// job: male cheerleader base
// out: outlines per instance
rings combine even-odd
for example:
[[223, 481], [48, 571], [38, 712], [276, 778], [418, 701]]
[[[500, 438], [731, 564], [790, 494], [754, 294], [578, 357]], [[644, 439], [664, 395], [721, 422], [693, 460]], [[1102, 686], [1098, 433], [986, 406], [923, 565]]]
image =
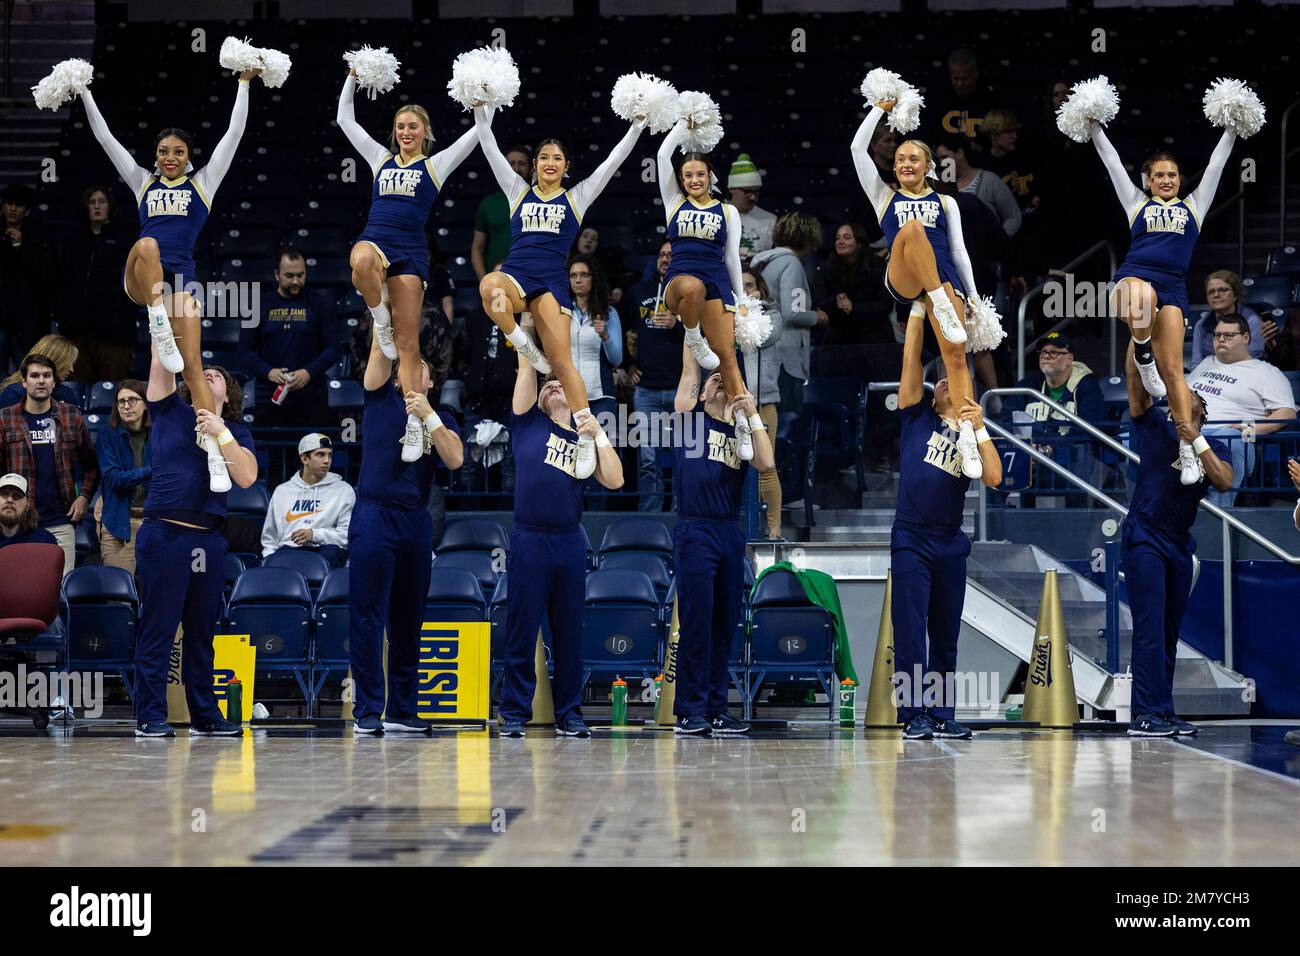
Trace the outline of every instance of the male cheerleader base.
[[[907, 739], [972, 736], [969, 729], [955, 721], [954, 701], [944, 700], [942, 707], [921, 707], [923, 683], [916, 680], [917, 673], [947, 676], [955, 671], [970, 542], [961, 528], [965, 496], [971, 480], [963, 475], [960, 451], [956, 447], [958, 421], [970, 422], [977, 438], [984, 484], [995, 489], [1002, 480], [1001, 460], [983, 424], [980, 407], [968, 396], [959, 404], [943, 380], [935, 386], [933, 404], [925, 402], [921, 353], [925, 315], [923, 305], [914, 302], [907, 323], [898, 399], [901, 421], [899, 497], [891, 537], [892, 598], [891, 617], [894, 634], [895, 679], [910, 689], [897, 708]], [[927, 660], [926, 633], [930, 634]]]

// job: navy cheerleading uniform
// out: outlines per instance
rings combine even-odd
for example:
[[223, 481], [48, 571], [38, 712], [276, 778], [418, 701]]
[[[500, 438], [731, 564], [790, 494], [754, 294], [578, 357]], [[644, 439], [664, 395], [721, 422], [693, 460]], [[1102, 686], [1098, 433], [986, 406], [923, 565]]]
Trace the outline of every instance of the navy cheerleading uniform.
[[190, 168], [174, 179], [165, 178], [156, 170], [147, 170], [137, 165], [132, 157], [112, 135], [88, 90], [81, 93], [90, 127], [137, 201], [140, 225], [140, 238], [153, 238], [158, 244], [165, 282], [177, 293], [188, 290], [199, 303], [204, 297], [195, 293], [198, 281], [193, 252], [196, 241], [208, 218], [213, 199], [232, 162], [245, 127], [248, 109], [248, 81], [240, 80], [229, 128], [215, 148], [207, 165], [196, 173]]
[[1191, 259], [1200, 231], [1200, 225], [1212, 200], [1235, 141], [1235, 133], [1225, 131], [1214, 151], [1196, 190], [1186, 198], [1165, 200], [1146, 194], [1135, 187], [1115, 150], [1099, 124], [1093, 124], [1092, 139], [1112, 181], [1117, 196], [1129, 220], [1131, 243], [1128, 253], [1113, 279], [1136, 278], [1148, 282], [1156, 293], [1157, 308], [1177, 307], [1185, 317], [1189, 309], [1186, 282]]
[[681, 191], [671, 159], [673, 151], [680, 143], [686, 132], [686, 120], [680, 120], [664, 138], [657, 155], [659, 185], [667, 219], [667, 236], [672, 248], [670, 266], [663, 279], [662, 289], [666, 289], [677, 275], [686, 275], [696, 277], [704, 284], [706, 300], [719, 299], [727, 311], [736, 311], [735, 296], [743, 290], [740, 255], [741, 224], [739, 214], [734, 206], [710, 196], [705, 202], [698, 202]]
[[[172, 647], [178, 626], [182, 628], [182, 679], [192, 722], [208, 724], [222, 717], [213, 690], [214, 631], [222, 610], [227, 542], [221, 531], [227, 512], [227, 494], [209, 491], [208, 455], [195, 441], [196, 413], [175, 391], [163, 399], [147, 402], [150, 418], [151, 480], [143, 508], [144, 519], [136, 538], [137, 575], [141, 604], [136, 633], [134, 705], [138, 724], [167, 720], [166, 688]], [[239, 446], [255, 455], [255, 444], [248, 429], [241, 421], [225, 421]]]
[[446, 180], [471, 152], [477, 140], [474, 128], [467, 130], [449, 147], [430, 157], [419, 154], [406, 162], [367, 135], [355, 119], [354, 98], [356, 79], [349, 74], [340, 96], [336, 119], [351, 144], [369, 165], [373, 176], [371, 204], [366, 224], [356, 241], [369, 243], [376, 249], [388, 276], [415, 275], [426, 285], [429, 277], [429, 251], [425, 228], [435, 201]]
[[510, 251], [500, 271], [511, 280], [526, 305], [547, 292], [554, 297], [562, 312], [572, 315], [573, 307], [567, 271], [568, 255], [580, 231], [583, 217], [631, 151], [645, 125], [634, 123], [610, 154], [590, 176], [572, 187], [545, 194], [517, 174], [501, 152], [491, 132], [486, 109], [480, 106], [473, 111], [480, 144], [500, 187], [507, 197], [512, 235]]

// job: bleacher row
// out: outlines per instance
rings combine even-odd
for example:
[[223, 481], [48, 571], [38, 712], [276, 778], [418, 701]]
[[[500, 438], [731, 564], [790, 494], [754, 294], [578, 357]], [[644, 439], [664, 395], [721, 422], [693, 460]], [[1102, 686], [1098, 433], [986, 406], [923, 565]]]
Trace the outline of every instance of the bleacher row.
[[[349, 570], [331, 568], [317, 553], [292, 551], [274, 554], [264, 563], [248, 565], [242, 557], [230, 554], [225, 569], [227, 592], [218, 633], [249, 634], [257, 647], [257, 674], [293, 678], [307, 714], [316, 716], [327, 681], [342, 678], [348, 669]], [[583, 681], [652, 678], [661, 671], [676, 599], [671, 536], [665, 524], [650, 517], [618, 519], [607, 528], [598, 551], [588, 546], [588, 571], [582, 629]], [[808, 683], [826, 693], [830, 704], [835, 661], [832, 619], [827, 611], [811, 604], [794, 574], [776, 571], [764, 577], [751, 595], [748, 588], [727, 667], [747, 713], [761, 686], [775, 682]], [[489, 622], [495, 688], [499, 680], [506, 621], [507, 577], [503, 572], [509, 541], [504, 528], [487, 518], [450, 520], [436, 553], [425, 600], [425, 622]], [[64, 581], [62, 593], [69, 668], [117, 674], [131, 687], [133, 640], [140, 603], [132, 577], [121, 569], [91, 565], [75, 569]], [[544, 619], [541, 629], [549, 658], [550, 626]], [[751, 567], [745, 584], [755, 582]]]

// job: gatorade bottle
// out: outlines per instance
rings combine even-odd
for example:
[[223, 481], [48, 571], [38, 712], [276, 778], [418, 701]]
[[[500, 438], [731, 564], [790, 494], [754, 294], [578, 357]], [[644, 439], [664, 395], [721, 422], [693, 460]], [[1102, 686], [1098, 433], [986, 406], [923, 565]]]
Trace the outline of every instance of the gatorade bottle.
[[226, 687], [227, 699], [227, 719], [234, 722], [243, 724], [242, 699], [242, 684], [237, 678], [230, 680]]
[[660, 673], [655, 677], [654, 686], [655, 700], [656, 704], [661, 698], [661, 694], [664, 680], [664, 674]]
[[852, 679], [846, 678], [841, 681], [839, 696], [839, 722], [841, 727], [853, 727], [855, 723], [856, 684]]
[[627, 684], [618, 676], [612, 686], [612, 699], [611, 726], [625, 726], [627, 722]]

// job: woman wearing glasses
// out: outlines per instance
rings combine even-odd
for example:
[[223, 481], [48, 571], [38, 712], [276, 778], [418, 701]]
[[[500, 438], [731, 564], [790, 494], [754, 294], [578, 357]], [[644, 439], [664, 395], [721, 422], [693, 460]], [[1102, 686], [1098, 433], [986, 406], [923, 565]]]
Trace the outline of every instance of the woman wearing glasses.
[[97, 449], [102, 475], [102, 497], [95, 507], [102, 561], [107, 566], [123, 568], [133, 575], [136, 571], [135, 540], [143, 519], [143, 507], [151, 476], [149, 435], [151, 422], [145, 402], [146, 384], [140, 381], [127, 378], [117, 389], [110, 427], [101, 431], [97, 439]]

